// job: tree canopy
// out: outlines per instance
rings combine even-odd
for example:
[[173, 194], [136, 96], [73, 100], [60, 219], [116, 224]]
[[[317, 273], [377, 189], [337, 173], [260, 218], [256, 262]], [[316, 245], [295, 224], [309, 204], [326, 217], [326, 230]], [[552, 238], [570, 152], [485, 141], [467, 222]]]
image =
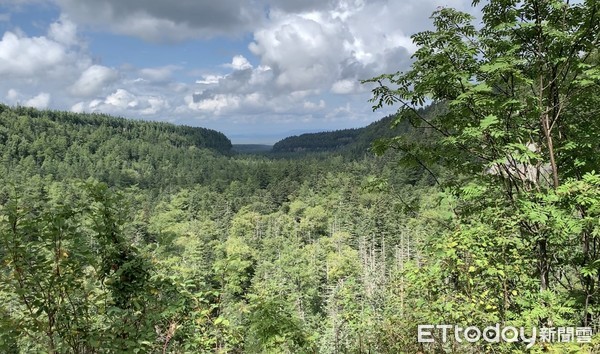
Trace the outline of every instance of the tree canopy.
[[[598, 1], [536, 0], [492, 0], [473, 3], [482, 9], [482, 24], [475, 23], [472, 15], [441, 7], [432, 15], [433, 29], [412, 36], [417, 48], [411, 69], [366, 80], [373, 88], [373, 109], [393, 104], [399, 112], [366, 128], [293, 137], [278, 144], [281, 150], [307, 149], [320, 153], [295, 155], [234, 154], [225, 135], [205, 129], [109, 117], [0, 106], [0, 288], [0, 351], [4, 353], [359, 353], [591, 353], [600, 352], [600, 200], [598, 103], [600, 90]], [[539, 339], [530, 347], [522, 341], [474, 342], [434, 336], [434, 342], [418, 343], [418, 325], [494, 326], [555, 329], [554, 342]]]

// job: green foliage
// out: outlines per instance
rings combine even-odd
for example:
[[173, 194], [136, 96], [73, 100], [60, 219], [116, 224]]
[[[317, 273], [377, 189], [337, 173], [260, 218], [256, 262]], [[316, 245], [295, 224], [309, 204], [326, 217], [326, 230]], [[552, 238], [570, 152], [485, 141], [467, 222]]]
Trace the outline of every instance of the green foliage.
[[216, 159], [215, 152], [228, 153], [231, 147], [230, 141], [221, 133], [206, 129], [172, 125], [166, 123], [133, 121], [95, 114], [77, 114], [64, 112], [42, 111], [22, 107], [12, 108], [1, 106], [0, 114], [0, 156], [6, 168], [19, 170], [24, 176], [41, 175], [54, 177], [60, 179], [86, 178], [91, 177], [109, 184], [119, 186], [139, 185], [143, 187], [166, 188], [172, 185], [189, 184], [220, 178], [222, 171], [204, 169], [195, 162], [210, 163]]
[[[595, 227], [589, 224], [588, 214], [596, 223], [597, 193], [598, 145], [589, 145], [589, 134], [598, 136], [600, 131], [594, 123], [584, 123], [591, 111], [588, 102], [595, 102], [600, 94], [596, 72], [598, 60], [598, 4], [595, 0], [573, 5], [564, 1], [491, 1], [483, 5], [483, 26], [474, 27], [471, 15], [448, 8], [440, 8], [431, 16], [436, 30], [417, 33], [412, 37], [418, 48], [413, 57], [415, 61], [409, 71], [380, 76], [366, 81], [376, 84], [373, 93], [374, 109], [399, 104], [398, 122], [406, 121], [428, 132], [421, 137], [402, 136], [380, 141], [376, 150], [381, 153], [391, 148], [399, 150], [431, 171], [451, 172], [439, 179], [446, 195], [453, 200], [452, 221], [425, 247], [427, 263], [408, 274], [412, 283], [422, 284], [410, 298], [433, 305], [416, 312], [428, 316], [426, 323], [512, 323], [526, 326], [575, 324], [588, 326], [597, 324], [595, 283], [597, 261]], [[425, 116], [419, 108], [431, 100], [444, 107], [434, 115]], [[465, 350], [450, 345], [443, 350]], [[438, 291], [419, 291], [425, 287]]]
[[[305, 135], [281, 141], [275, 151], [319, 151], [317, 155], [230, 155], [230, 143], [222, 134], [202, 129], [87, 115], [0, 106], [0, 335], [0, 352], [99, 353], [362, 353], [598, 352], [598, 335], [589, 343], [538, 343], [529, 351], [523, 343], [417, 343], [417, 325], [428, 324], [595, 327], [599, 326], [600, 204], [598, 97], [598, 1], [573, 4], [557, 0], [506, 1], [492, 0], [483, 3], [483, 25], [474, 27], [471, 16], [445, 7], [433, 13], [434, 30], [413, 35], [417, 48], [410, 71], [374, 78], [374, 107], [401, 104], [400, 112], [362, 129]], [[381, 158], [364, 153], [375, 138], [372, 148]]]

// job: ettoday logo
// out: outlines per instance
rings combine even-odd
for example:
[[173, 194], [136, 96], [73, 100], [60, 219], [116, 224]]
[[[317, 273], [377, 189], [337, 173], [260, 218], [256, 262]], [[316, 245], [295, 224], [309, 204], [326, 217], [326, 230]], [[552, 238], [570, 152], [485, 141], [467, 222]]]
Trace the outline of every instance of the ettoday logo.
[[539, 340], [541, 342], [566, 342], [589, 343], [593, 334], [591, 327], [562, 327], [540, 328], [532, 327], [530, 330], [523, 327], [518, 328], [511, 326], [502, 326], [498, 324], [486, 327], [482, 330], [476, 326], [463, 327], [456, 325], [442, 325], [418, 325], [418, 343], [432, 343], [439, 341], [445, 343], [452, 339], [459, 343], [475, 343], [483, 340], [488, 343], [498, 343], [502, 342], [511, 343], [521, 342], [526, 344], [526, 348], [529, 349]]

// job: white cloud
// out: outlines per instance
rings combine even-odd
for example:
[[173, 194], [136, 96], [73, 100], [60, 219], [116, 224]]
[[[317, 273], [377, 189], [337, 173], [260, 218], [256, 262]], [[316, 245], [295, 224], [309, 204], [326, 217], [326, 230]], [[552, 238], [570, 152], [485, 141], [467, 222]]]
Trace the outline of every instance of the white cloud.
[[350, 104], [351, 103], [347, 103], [343, 106], [340, 106], [331, 111], [327, 113], [325, 117], [329, 120], [334, 120], [342, 118], [343, 119], [348, 119], [351, 117], [355, 116], [355, 114]]
[[31, 107], [39, 109], [43, 109], [47, 108], [50, 102], [50, 94], [43, 92], [36, 96], [24, 102], [24, 106]]
[[76, 112], [101, 112], [111, 114], [133, 116], [139, 117], [140, 115], [151, 116], [165, 112], [171, 108], [169, 101], [166, 97], [158, 95], [153, 95], [137, 94], [123, 88], [118, 88], [103, 99], [94, 99], [90, 101], [80, 101], [71, 106], [71, 111]]
[[139, 73], [142, 79], [152, 82], [159, 83], [167, 82], [171, 80], [174, 71], [180, 69], [178, 66], [172, 65], [167, 66], [151, 68], [144, 68], [139, 70]]
[[82, 97], [87, 97], [97, 95], [110, 84], [116, 81], [119, 77], [117, 72], [113, 69], [99, 65], [92, 65], [84, 71], [81, 74], [78, 80], [70, 87], [70, 91], [73, 96]]
[[317, 103], [310, 101], [304, 101], [303, 106], [305, 109], [310, 110], [315, 110], [322, 109], [326, 107], [325, 101], [321, 99], [318, 103]]
[[181, 0], [177, 1], [163, 0], [126, 1], [120, 0], [56, 0], [62, 9], [74, 19], [82, 23], [103, 27], [117, 33], [135, 36], [152, 42], [177, 41], [193, 38], [204, 38], [219, 35], [236, 35], [242, 32], [250, 30], [260, 22], [264, 16], [262, 7], [259, 3], [235, 0], [222, 0], [217, 2], [206, 0]]
[[69, 46], [75, 45], [79, 43], [79, 40], [77, 36], [77, 27], [73, 22], [69, 20], [67, 16], [62, 15], [58, 21], [51, 24], [48, 33], [48, 37], [53, 40], [64, 45]]
[[133, 108], [137, 107], [139, 103], [135, 95], [131, 94], [131, 93], [124, 89], [117, 89], [116, 91], [107, 97], [104, 102], [106, 105], [110, 105], [120, 109], [124, 109]]
[[190, 109], [216, 115], [220, 115], [228, 111], [236, 110], [240, 105], [241, 101], [240, 96], [223, 94], [217, 94], [206, 97], [204, 97], [201, 92], [190, 96], [186, 97], [187, 104]]
[[[50, 97], [36, 94], [40, 92], [52, 92], [52, 103], [54, 107], [64, 109], [72, 105], [72, 93], [65, 89], [78, 78], [84, 70], [91, 65], [92, 59], [84, 50], [82, 44], [77, 40], [76, 26], [64, 16], [60, 20], [50, 25], [46, 36], [28, 37], [22, 30], [8, 31], [3, 34], [0, 43], [0, 74], [4, 78], [0, 82], [0, 89], [10, 89], [15, 91], [6, 99], [13, 104], [28, 101], [34, 106], [44, 107], [50, 103]], [[29, 100], [33, 95], [37, 98]], [[16, 93], [21, 93], [17, 97]]]
[[343, 79], [343, 80], [336, 81], [331, 88], [331, 92], [338, 94], [347, 94], [355, 92], [357, 90], [358, 82], [354, 80]]
[[71, 107], [70, 111], [76, 113], [81, 113], [85, 112], [85, 102], [82, 102], [82, 101], [75, 104]]
[[17, 90], [10, 88], [7, 93], [6, 98], [9, 102], [13, 103], [17, 102], [17, 101], [21, 95]]
[[321, 16], [299, 15], [273, 14], [274, 19], [270, 25], [255, 32], [254, 36], [255, 40], [250, 45], [250, 50], [261, 59], [261, 63], [273, 69], [276, 74], [275, 83], [282, 88], [292, 90], [301, 90], [323, 86], [337, 74], [340, 57], [344, 52], [344, 42], [350, 39], [339, 21], [324, 21]]
[[99, 99], [95, 99], [90, 102], [89, 101], [88, 107], [92, 110], [96, 110], [100, 107], [103, 102], [104, 101]]
[[196, 83], [199, 84], [209, 85], [212, 84], [217, 84], [219, 81], [220, 80], [224, 78], [226, 76], [218, 75], [203, 75], [201, 80], [196, 80]]
[[234, 70], [244, 70], [253, 68], [253, 67], [250, 63], [244, 56], [240, 55], [235, 55], [237, 56], [234, 56], [231, 63], [230, 64], [226, 64], [223, 66], [231, 68]]
[[[340, 120], [348, 116], [357, 121], [373, 114], [367, 101], [370, 95], [368, 87], [361, 85], [359, 81], [384, 73], [407, 69], [411, 61], [410, 56], [416, 49], [409, 36], [416, 31], [430, 28], [429, 14], [438, 6], [435, 0], [403, 2], [388, 0], [334, 0], [317, 2], [308, 1], [303, 5], [299, 2], [270, 1], [269, 18], [254, 30], [249, 49], [258, 59], [261, 64], [254, 68], [244, 56], [235, 56], [232, 61], [224, 66], [233, 70], [227, 74], [205, 74], [197, 82], [203, 88], [197, 94], [187, 96], [187, 109], [224, 116], [253, 115], [264, 117], [266, 113], [282, 117], [282, 121], [289, 119], [290, 114], [314, 118], [313, 114], [330, 121]], [[464, 10], [468, 4], [467, 0], [448, 0]], [[333, 94], [338, 95], [334, 102]]]
[[147, 107], [140, 110], [140, 113], [144, 115], [153, 115], [170, 108], [170, 105], [168, 101], [161, 97], [148, 97], [144, 99]]
[[53, 70], [66, 61], [67, 54], [65, 48], [60, 44], [45, 37], [22, 37], [12, 32], [5, 32], [0, 43], [0, 75], [13, 78], [18, 77], [32, 78], [41, 73]]
[[273, 12], [269, 24], [254, 32], [254, 40], [248, 48], [261, 59], [261, 63], [274, 69], [276, 76], [275, 83], [282, 88], [292, 90], [319, 89], [330, 89], [335, 93], [345, 94], [360, 91], [358, 81], [386, 72], [407, 68], [410, 62], [410, 55], [415, 49], [409, 36], [412, 29], [402, 26], [405, 15], [403, 11], [411, 7], [405, 3], [377, 0], [370, 2], [339, 0], [333, 10], [293, 14], [282, 12]]
[[[150, 41], [178, 41], [194, 38], [204, 38], [224, 35], [237, 36], [255, 30], [273, 18], [275, 14], [320, 14], [327, 13], [343, 21], [349, 20], [358, 9], [368, 8], [364, 26], [378, 26], [382, 24], [389, 28], [389, 22], [396, 23], [394, 27], [403, 26], [405, 30], [413, 28], [420, 29], [424, 26], [418, 22], [423, 22], [438, 5], [447, 5], [464, 9], [472, 1], [468, 0], [445, 0], [444, 4], [436, 0], [401, 1], [393, 0], [281, 0], [222, 0], [217, 2], [209, 0], [181, 0], [177, 1], [165, 0], [56, 0], [64, 12], [77, 21], [84, 24], [104, 28], [116, 33], [131, 35]], [[13, 2], [36, 1], [34, 0], [8, 0]], [[380, 22], [382, 14], [384, 22]]]

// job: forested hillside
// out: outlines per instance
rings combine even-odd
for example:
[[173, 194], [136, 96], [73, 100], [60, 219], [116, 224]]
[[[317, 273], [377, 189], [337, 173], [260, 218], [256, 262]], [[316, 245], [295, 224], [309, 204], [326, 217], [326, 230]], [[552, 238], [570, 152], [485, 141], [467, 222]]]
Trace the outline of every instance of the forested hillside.
[[291, 136], [281, 140], [274, 144], [273, 148], [273, 152], [298, 152], [331, 151], [335, 151], [351, 144], [355, 143], [363, 128], [356, 128], [354, 129], [346, 129], [328, 132], [312, 133], [307, 133], [296, 136]]
[[[475, 26], [470, 15], [441, 7], [432, 16], [435, 29], [413, 35], [417, 49], [411, 70], [373, 77], [373, 110], [393, 104], [399, 113], [362, 130], [320, 134], [291, 139], [288, 152], [303, 146], [321, 153], [289, 157], [230, 153], [231, 144], [222, 134], [202, 129], [87, 115], [0, 106], [0, 353], [599, 353], [600, 347], [600, 159], [598, 107], [600, 103], [600, 4], [594, 0], [574, 4], [561, 0], [491, 1], [483, 3], [483, 24]], [[481, 329], [497, 326], [502, 335], [485, 341]], [[503, 330], [515, 327], [514, 338]], [[377, 156], [365, 152], [369, 143]]]
[[[350, 157], [363, 157], [365, 153], [370, 151], [374, 142], [401, 135], [410, 135], [414, 133], [414, 127], [409, 120], [398, 120], [396, 115], [390, 115], [370, 124], [364, 128], [345, 129], [327, 132], [311, 133], [288, 137], [277, 142], [272, 148], [272, 152], [279, 155], [285, 155], [289, 156], [300, 155], [304, 153], [323, 152], [333, 152]], [[442, 113], [445, 109], [445, 104], [442, 102], [434, 102], [424, 107], [420, 107], [416, 109], [419, 115], [427, 119], [430, 119], [435, 116]]]
[[77, 114], [65, 112], [43, 111], [25, 107], [11, 108], [0, 104], [0, 156], [2, 156], [4, 175], [11, 175], [15, 170], [52, 177], [60, 180], [74, 178], [85, 179], [89, 177], [118, 186], [136, 185], [163, 188], [173, 185], [190, 185], [220, 178], [224, 171], [211, 167], [217, 154], [228, 153], [231, 148], [231, 141], [221, 133], [207, 129], [172, 125], [167, 123], [135, 121], [95, 114]]
[[272, 149], [272, 153], [299, 153], [322, 152], [335, 152], [361, 156], [370, 149], [372, 142], [377, 139], [389, 137], [407, 132], [408, 126], [403, 124], [402, 127], [391, 127], [395, 116], [389, 116], [362, 128], [346, 129], [327, 132], [313, 133], [308, 133], [297, 136], [288, 137], [275, 143]]
[[[414, 204], [418, 190], [430, 188], [431, 179], [418, 170], [405, 174], [392, 174], [388, 159], [369, 158], [353, 163], [334, 155], [288, 160], [249, 156], [232, 157], [191, 146], [187, 131], [143, 122], [127, 124], [123, 120], [101, 116], [102, 124], [82, 124], [77, 129], [72, 121], [97, 118], [77, 115], [67, 119], [50, 119], [64, 113], [3, 107], [2, 174], [0, 178], [0, 214], [1, 258], [6, 267], [1, 275], [0, 346], [3, 352], [154, 352], [167, 348], [169, 352], [192, 352], [333, 351], [357, 346], [357, 336], [367, 347], [383, 346], [384, 334], [367, 324], [376, 313], [346, 327], [339, 314], [358, 315], [354, 306], [361, 306], [384, 295], [375, 282], [389, 281], [385, 272], [375, 271], [397, 257], [408, 257], [418, 242], [397, 215], [411, 206], [386, 195], [390, 190]], [[347, 309], [340, 307], [346, 301], [356, 303]], [[399, 182], [412, 181], [410, 189]]]

